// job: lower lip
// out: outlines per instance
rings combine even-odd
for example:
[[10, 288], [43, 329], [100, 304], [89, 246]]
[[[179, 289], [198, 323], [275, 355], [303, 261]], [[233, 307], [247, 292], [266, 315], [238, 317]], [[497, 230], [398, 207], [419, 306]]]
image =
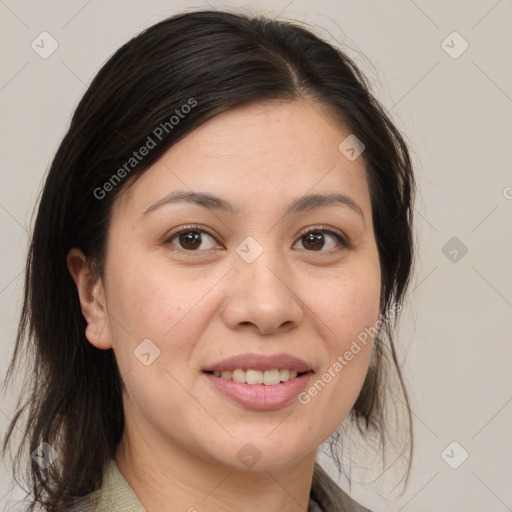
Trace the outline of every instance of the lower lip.
[[244, 383], [238, 383], [232, 380], [222, 378], [208, 373], [203, 373], [206, 377], [215, 388], [239, 404], [247, 408], [258, 410], [270, 410], [280, 408], [285, 406], [292, 402], [306, 387], [313, 372], [308, 372], [294, 379], [275, 385], [251, 385]]

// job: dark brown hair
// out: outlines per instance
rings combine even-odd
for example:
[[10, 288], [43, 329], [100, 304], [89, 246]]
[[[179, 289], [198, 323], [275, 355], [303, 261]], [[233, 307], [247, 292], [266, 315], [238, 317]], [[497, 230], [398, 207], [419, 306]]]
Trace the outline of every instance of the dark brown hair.
[[[120, 378], [113, 350], [98, 350], [85, 339], [85, 323], [75, 285], [67, 269], [66, 256], [71, 248], [79, 247], [102, 275], [111, 208], [118, 193], [159, 159], [172, 145], [210, 118], [239, 105], [270, 100], [296, 100], [307, 96], [327, 106], [366, 147], [363, 155], [371, 197], [373, 221], [382, 274], [381, 313], [403, 300], [410, 278], [413, 260], [412, 211], [414, 180], [407, 144], [370, 91], [369, 83], [353, 62], [342, 52], [298, 24], [217, 11], [201, 11], [182, 14], [160, 21], [126, 43], [103, 65], [82, 98], [48, 172], [39, 205], [26, 266], [24, 301], [13, 355], [4, 386], [21, 360], [33, 365], [27, 377], [28, 393], [21, 397], [3, 444], [4, 455], [14, 430], [23, 422], [24, 440], [13, 461], [14, 472], [27, 465], [22, 456], [22, 446], [28, 440], [30, 454], [44, 441], [58, 450], [59, 462], [43, 469], [31, 458], [29, 474], [33, 508], [38, 502], [49, 512], [64, 510], [73, 498], [84, 496], [101, 486], [103, 465], [114, 453], [123, 431], [124, 423]], [[409, 461], [412, 450], [411, 412], [393, 342], [392, 322], [386, 322], [375, 343], [370, 366], [359, 396], [347, 420], [355, 422], [362, 433], [376, 432], [384, 444], [386, 428], [384, 409], [387, 366], [395, 368], [407, 410], [407, 427], [410, 440]], [[127, 169], [126, 163], [160, 126], [159, 139], [148, 155]], [[170, 120], [180, 110], [179, 123]], [[114, 174], [125, 181], [116, 186]], [[194, 108], [179, 110], [187, 104]]]

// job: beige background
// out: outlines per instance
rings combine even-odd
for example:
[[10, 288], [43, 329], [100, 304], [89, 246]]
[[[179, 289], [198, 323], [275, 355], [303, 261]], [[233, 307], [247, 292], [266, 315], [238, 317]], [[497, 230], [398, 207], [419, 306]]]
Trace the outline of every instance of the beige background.
[[[512, 68], [512, 0], [449, 1], [414, 0], [377, 1], [275, 0], [271, 1], [209, 3], [218, 8], [235, 6], [301, 20], [318, 27], [319, 33], [342, 45], [374, 82], [376, 92], [412, 145], [420, 193], [417, 203], [418, 262], [399, 342], [412, 395], [416, 434], [416, 456], [409, 490], [397, 500], [382, 496], [390, 486], [387, 473], [370, 485], [353, 485], [354, 497], [376, 511], [500, 512], [512, 509], [512, 342], [512, 175], [511, 168]], [[0, 224], [1, 233], [0, 320], [2, 326], [0, 376], [4, 377], [13, 346], [23, 281], [23, 268], [32, 211], [43, 176], [66, 129], [75, 106], [101, 64], [129, 37], [159, 20], [185, 8], [209, 7], [208, 2], [71, 0], [64, 1], [0, 0], [1, 65], [0, 69], [1, 147]], [[24, 494], [10, 479], [10, 471], [0, 467], [0, 509], [7, 509], [9, 498]], [[58, 42], [58, 49], [45, 60], [31, 48], [31, 42], [45, 30]], [[14, 392], [0, 398], [0, 429], [2, 433], [13, 410]], [[441, 44], [454, 30], [461, 35], [447, 38], [448, 51], [458, 53], [466, 40], [470, 47], [456, 59], [448, 55]], [[454, 236], [468, 248], [464, 256], [456, 246], [443, 248]], [[456, 463], [465, 449], [470, 457], [455, 470], [445, 460]], [[440, 455], [453, 440], [458, 443], [448, 457]], [[318, 458], [330, 469], [330, 463], [321, 453]]]

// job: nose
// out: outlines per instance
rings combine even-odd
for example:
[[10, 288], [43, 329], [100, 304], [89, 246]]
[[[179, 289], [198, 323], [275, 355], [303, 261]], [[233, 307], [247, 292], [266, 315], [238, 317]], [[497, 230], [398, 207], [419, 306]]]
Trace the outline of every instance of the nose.
[[228, 295], [223, 305], [222, 316], [225, 323], [232, 330], [245, 330], [266, 335], [279, 332], [284, 332], [296, 327], [301, 323], [303, 316], [303, 309], [302, 302], [298, 294], [297, 284], [293, 282], [292, 274], [280, 257], [270, 255], [268, 251], [264, 251], [254, 262], [248, 263], [238, 256], [231, 274], [230, 281], [227, 285]]

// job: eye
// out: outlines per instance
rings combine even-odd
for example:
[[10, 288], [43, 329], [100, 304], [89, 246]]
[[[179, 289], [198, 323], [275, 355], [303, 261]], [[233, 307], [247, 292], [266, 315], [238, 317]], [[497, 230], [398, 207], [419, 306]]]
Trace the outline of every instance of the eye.
[[299, 241], [297, 243], [301, 241], [304, 248], [309, 251], [320, 252], [326, 252], [330, 249], [336, 249], [337, 245], [340, 249], [349, 247], [348, 243], [343, 236], [330, 229], [320, 227], [306, 230], [301, 233]]
[[169, 243], [181, 249], [188, 251], [206, 250], [214, 248], [217, 245], [213, 235], [202, 229], [197, 226], [189, 226], [172, 235], [172, 236], [165, 241], [165, 243]]
[[[317, 228], [310, 228], [302, 232], [297, 243], [302, 242], [302, 247], [310, 252], [326, 252], [337, 247], [340, 249], [351, 247], [348, 242], [342, 235], [330, 229], [323, 227]], [[215, 248], [217, 242], [212, 234], [196, 225], [192, 225], [184, 228], [170, 236], [165, 242], [185, 251], [190, 252], [212, 249]]]

